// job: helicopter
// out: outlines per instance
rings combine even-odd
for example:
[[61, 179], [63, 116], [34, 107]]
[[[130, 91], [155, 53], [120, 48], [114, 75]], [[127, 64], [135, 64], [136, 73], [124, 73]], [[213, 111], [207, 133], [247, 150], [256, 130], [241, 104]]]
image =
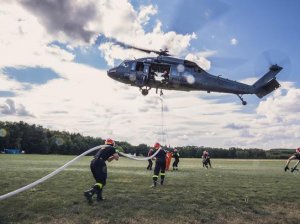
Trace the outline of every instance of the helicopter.
[[208, 93], [212, 92], [229, 93], [236, 94], [244, 106], [248, 104], [243, 98], [243, 94], [255, 94], [258, 98], [262, 98], [280, 87], [280, 83], [276, 80], [276, 76], [283, 68], [276, 64], [271, 65], [266, 73], [252, 85], [247, 84], [224, 78], [208, 73], [193, 61], [172, 57], [167, 49], [158, 51], [145, 49], [117, 42], [119, 45], [148, 53], [154, 52], [158, 57], [147, 57], [130, 60], [124, 60], [119, 66], [112, 68], [107, 71], [107, 75], [114, 80], [127, 84], [138, 87], [144, 96], [148, 95], [150, 89], [155, 88], [157, 93], [160, 88], [160, 95], [163, 95], [163, 90], [194, 91], [205, 91]]

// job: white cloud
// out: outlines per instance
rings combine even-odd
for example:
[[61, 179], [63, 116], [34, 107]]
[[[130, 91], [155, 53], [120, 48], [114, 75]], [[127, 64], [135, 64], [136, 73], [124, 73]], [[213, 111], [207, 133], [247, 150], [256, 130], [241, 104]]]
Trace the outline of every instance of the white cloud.
[[152, 15], [155, 15], [157, 12], [157, 7], [156, 7], [152, 5], [147, 5], [149, 6], [141, 6], [140, 9], [138, 16], [139, 23], [142, 24], [147, 24], [150, 19], [151, 14]]
[[238, 44], [238, 40], [236, 38], [232, 38], [230, 41], [231, 45], [237, 45]]
[[215, 52], [211, 51], [204, 51], [206, 52], [191, 53], [187, 54], [185, 58], [187, 60], [188, 60], [192, 61], [196, 63], [202, 68], [205, 70], [209, 70], [211, 67], [211, 63], [206, 57], [212, 56]]

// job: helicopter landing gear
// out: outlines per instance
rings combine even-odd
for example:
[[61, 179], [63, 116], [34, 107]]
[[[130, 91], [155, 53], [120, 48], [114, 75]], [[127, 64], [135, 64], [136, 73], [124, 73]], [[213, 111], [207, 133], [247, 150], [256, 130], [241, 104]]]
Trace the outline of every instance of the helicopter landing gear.
[[163, 92], [161, 88], [160, 95], [161, 97], [163, 94]]
[[247, 105], [247, 103], [248, 102], [244, 101], [244, 99], [243, 99], [241, 94], [237, 94], [237, 95], [242, 102], [242, 105]]
[[[162, 88], [160, 91], [160, 96], [164, 95], [163, 94]], [[156, 87], [156, 95], [158, 92], [158, 87]]]
[[148, 95], [149, 91], [151, 88], [152, 87], [147, 88], [147, 87], [144, 89], [140, 88], [142, 95], [144, 96]]

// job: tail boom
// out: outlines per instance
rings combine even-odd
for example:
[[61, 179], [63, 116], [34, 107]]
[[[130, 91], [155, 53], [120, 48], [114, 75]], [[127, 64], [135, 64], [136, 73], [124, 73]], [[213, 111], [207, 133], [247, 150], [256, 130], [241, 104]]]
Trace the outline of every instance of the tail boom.
[[283, 68], [277, 65], [272, 65], [269, 70], [265, 75], [252, 85], [252, 86], [257, 97], [261, 98], [267, 95], [275, 90], [280, 87], [280, 85], [278, 81], [276, 80], [276, 76], [282, 69]]

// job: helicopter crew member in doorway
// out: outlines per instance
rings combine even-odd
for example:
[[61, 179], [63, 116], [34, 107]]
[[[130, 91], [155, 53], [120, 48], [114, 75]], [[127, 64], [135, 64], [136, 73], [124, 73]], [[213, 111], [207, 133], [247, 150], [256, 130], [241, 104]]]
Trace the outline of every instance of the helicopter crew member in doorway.
[[163, 82], [167, 84], [168, 84], [169, 80], [169, 72], [166, 70], [165, 70], [162, 75], [163, 79], [164, 78]]
[[111, 162], [113, 160], [118, 160], [119, 156], [115, 148], [115, 141], [109, 138], [107, 139], [106, 139], [105, 143], [99, 150], [94, 157], [90, 164], [90, 168], [94, 178], [96, 180], [96, 184], [89, 190], [84, 192], [84, 196], [85, 196], [89, 203], [92, 203], [92, 198], [95, 193], [97, 194], [97, 201], [101, 201], [103, 200], [102, 193], [103, 189], [106, 184], [107, 174], [107, 167], [105, 161]]
[[284, 169], [284, 171], [290, 170], [289, 169], [289, 163], [292, 161], [290, 160], [298, 159], [298, 161], [295, 166], [291, 169], [291, 172], [295, 172], [293, 171], [298, 170], [297, 167], [300, 161], [300, 147], [298, 148], [297, 148], [295, 153], [293, 155], [289, 157], [286, 163], [286, 165]]
[[208, 168], [208, 164], [209, 165], [211, 169], [213, 167], [211, 165], [209, 153], [205, 150], [204, 152], [203, 150], [202, 160], [203, 164], [203, 168], [204, 167]]
[[155, 143], [154, 148], [156, 150], [160, 150], [156, 155], [156, 161], [154, 170], [153, 181], [153, 185], [150, 187], [154, 188], [156, 187], [158, 178], [160, 173], [160, 175], [161, 179], [160, 184], [163, 185], [165, 177], [166, 159], [166, 151], [162, 149], [162, 148], [159, 142]]
[[175, 162], [174, 160], [172, 167], [173, 165], [173, 170], [178, 170], [179, 156], [179, 154], [176, 148], [175, 147], [173, 154], [173, 158], [174, 156]]
[[[148, 159], [148, 163], [147, 170], [152, 170], [152, 166], [153, 164], [152, 159]], [[148, 157], [149, 157], [153, 154], [153, 150], [151, 147], [148, 152]]]

